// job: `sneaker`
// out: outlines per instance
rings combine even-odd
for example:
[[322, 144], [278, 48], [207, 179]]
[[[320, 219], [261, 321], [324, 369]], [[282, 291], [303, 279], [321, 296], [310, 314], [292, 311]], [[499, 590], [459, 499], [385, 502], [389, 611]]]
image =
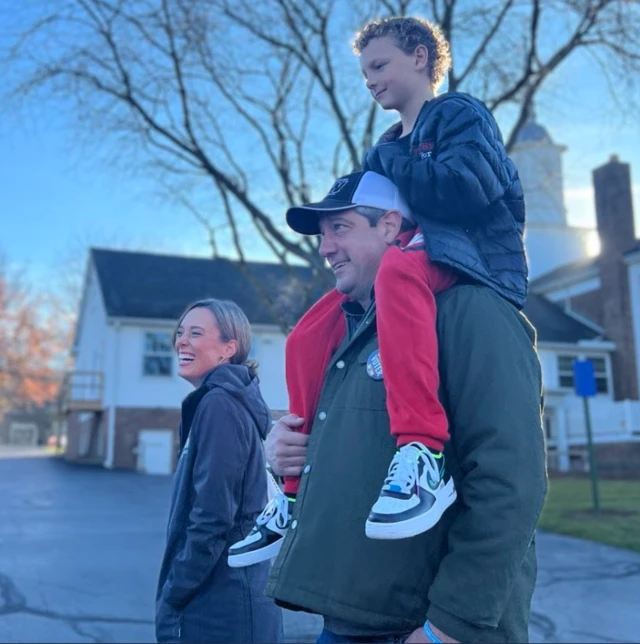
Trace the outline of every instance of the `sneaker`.
[[279, 552], [291, 520], [291, 502], [284, 493], [278, 492], [268, 504], [258, 518], [252, 530], [246, 538], [232, 545], [229, 550], [228, 563], [229, 567], [243, 567], [251, 565], [276, 557]]
[[379, 497], [373, 507], [365, 526], [366, 536], [375, 539], [398, 539], [411, 537], [426, 531], [435, 526], [445, 511], [455, 500], [457, 496], [453, 480], [444, 473], [444, 455], [436, 456], [420, 443], [413, 442], [398, 449], [393, 459]]

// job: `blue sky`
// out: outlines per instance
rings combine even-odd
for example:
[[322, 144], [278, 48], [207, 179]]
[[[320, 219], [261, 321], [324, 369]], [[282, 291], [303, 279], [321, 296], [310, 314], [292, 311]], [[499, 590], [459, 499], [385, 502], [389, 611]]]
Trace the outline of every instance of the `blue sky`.
[[[206, 235], [190, 214], [158, 197], [153, 181], [143, 176], [132, 177], [112, 166], [102, 164], [103, 155], [89, 145], [77, 146], [77, 129], [63, 118], [26, 117], [5, 110], [0, 127], [0, 178], [0, 216], [3, 222], [0, 248], [14, 265], [25, 266], [37, 281], [44, 283], [59, 271], [62, 260], [71, 253], [83, 253], [88, 245], [126, 246], [179, 254], [208, 255], [209, 249]], [[625, 118], [611, 101], [604, 86], [594, 82], [589, 60], [577, 57], [555, 75], [537, 102], [537, 120], [546, 127], [555, 141], [569, 147], [564, 157], [566, 203], [571, 224], [588, 226], [595, 224], [590, 172], [614, 154], [632, 165], [637, 219], [640, 205], [640, 119]], [[46, 108], [52, 114], [58, 114], [53, 103]], [[327, 186], [316, 186], [318, 197]]]

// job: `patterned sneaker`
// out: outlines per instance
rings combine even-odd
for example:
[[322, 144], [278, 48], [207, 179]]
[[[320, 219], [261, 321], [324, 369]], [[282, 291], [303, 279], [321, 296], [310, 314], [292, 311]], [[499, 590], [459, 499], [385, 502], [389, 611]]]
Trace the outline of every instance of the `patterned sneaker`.
[[232, 545], [229, 550], [228, 563], [229, 567], [243, 567], [251, 565], [276, 557], [280, 549], [291, 520], [291, 512], [293, 503], [282, 492], [278, 492], [267, 505], [257, 519], [253, 528], [245, 539]]
[[393, 459], [379, 497], [373, 507], [365, 526], [366, 536], [375, 539], [398, 539], [411, 537], [429, 530], [438, 522], [445, 511], [455, 500], [457, 496], [453, 480], [444, 473], [444, 458], [442, 454], [436, 456], [420, 443], [413, 442], [398, 449]]

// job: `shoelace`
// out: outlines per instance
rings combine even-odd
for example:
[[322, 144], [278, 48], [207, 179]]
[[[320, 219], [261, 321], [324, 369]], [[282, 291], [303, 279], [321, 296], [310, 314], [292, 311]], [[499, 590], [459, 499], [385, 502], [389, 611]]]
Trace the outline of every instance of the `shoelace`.
[[438, 467], [434, 457], [427, 451], [425, 451], [419, 447], [410, 444], [397, 451], [389, 468], [388, 475], [384, 483], [384, 488], [393, 491], [407, 492], [413, 489], [416, 485], [419, 476], [418, 465], [420, 459], [423, 459], [433, 471], [438, 472]]
[[279, 493], [269, 502], [256, 521], [256, 525], [265, 525], [272, 517], [276, 516], [276, 523], [280, 529], [285, 527], [289, 517], [288, 510], [289, 500], [283, 493]]

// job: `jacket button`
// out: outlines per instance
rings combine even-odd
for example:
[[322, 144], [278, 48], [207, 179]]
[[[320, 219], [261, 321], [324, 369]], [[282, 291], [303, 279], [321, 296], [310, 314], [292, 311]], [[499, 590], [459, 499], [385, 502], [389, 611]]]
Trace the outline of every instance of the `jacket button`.
[[291, 529], [294, 530], [297, 528], [297, 524], [298, 524], [297, 520], [294, 520], [291, 525]]
[[342, 360], [341, 360], [336, 363], [336, 367], [339, 369], [343, 369], [345, 366], [345, 362]]
[[323, 411], [319, 413], [318, 418], [321, 420], [325, 420], [327, 415], [324, 411]]
[[303, 471], [304, 473], [308, 473], [309, 472], [311, 468], [310, 465], [306, 465]]

